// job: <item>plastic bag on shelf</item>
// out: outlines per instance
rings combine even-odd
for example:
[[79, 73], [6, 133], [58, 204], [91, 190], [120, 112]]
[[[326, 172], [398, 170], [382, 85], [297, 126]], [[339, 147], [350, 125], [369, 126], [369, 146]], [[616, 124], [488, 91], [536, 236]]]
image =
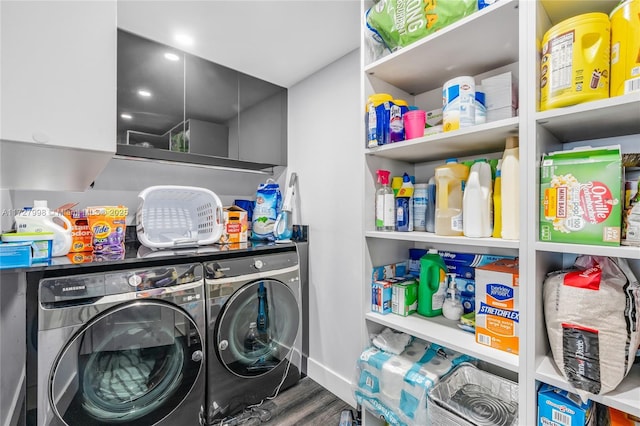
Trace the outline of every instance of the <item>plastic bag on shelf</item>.
[[371, 29], [379, 35], [390, 50], [393, 51], [406, 46], [471, 14], [478, 10], [477, 0], [441, 0], [424, 3], [418, 0], [401, 1], [397, 0], [381, 0], [366, 13], [366, 22]]
[[397, 426], [428, 424], [427, 413], [427, 392], [445, 375], [462, 362], [473, 361], [471, 357], [419, 339], [414, 339], [401, 354], [395, 355], [372, 346], [366, 349], [360, 356], [357, 363], [353, 390], [357, 402], [370, 412], [385, 419], [389, 424]]
[[543, 290], [545, 321], [554, 361], [568, 382], [574, 386], [585, 403], [591, 394], [604, 394], [615, 389], [631, 369], [637, 348], [640, 344], [640, 284], [624, 259], [585, 255], [577, 257], [574, 270], [551, 272], [545, 280]]

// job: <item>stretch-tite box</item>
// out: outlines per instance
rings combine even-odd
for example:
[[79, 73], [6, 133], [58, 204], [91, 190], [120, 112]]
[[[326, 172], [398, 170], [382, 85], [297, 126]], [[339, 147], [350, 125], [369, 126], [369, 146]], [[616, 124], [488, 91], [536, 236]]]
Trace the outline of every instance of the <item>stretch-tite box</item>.
[[476, 326], [475, 333], [477, 343], [515, 354], [519, 353], [519, 268], [518, 259], [501, 259], [490, 264], [478, 267], [475, 271], [476, 311]]

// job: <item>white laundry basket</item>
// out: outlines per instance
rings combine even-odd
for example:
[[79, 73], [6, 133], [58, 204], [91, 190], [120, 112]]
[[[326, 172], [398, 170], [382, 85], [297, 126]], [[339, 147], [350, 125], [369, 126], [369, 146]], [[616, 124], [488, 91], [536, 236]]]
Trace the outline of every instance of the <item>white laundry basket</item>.
[[163, 185], [148, 187], [139, 194], [140, 202], [136, 215], [136, 228], [138, 239], [144, 246], [156, 249], [182, 247], [192, 247], [211, 244], [217, 242], [222, 235], [223, 227], [223, 217], [222, 204], [218, 196], [213, 192], [205, 188], [182, 186]]

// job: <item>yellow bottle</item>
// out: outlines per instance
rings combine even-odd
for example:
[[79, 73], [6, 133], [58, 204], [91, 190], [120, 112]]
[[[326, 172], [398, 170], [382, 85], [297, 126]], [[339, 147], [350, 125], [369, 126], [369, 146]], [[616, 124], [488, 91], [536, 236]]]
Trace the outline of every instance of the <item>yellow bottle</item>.
[[469, 168], [465, 165], [457, 162], [457, 158], [446, 159], [446, 164], [436, 167], [435, 171], [436, 189], [435, 235], [459, 236], [463, 236], [463, 217], [462, 213], [463, 203], [463, 192], [464, 186], [469, 174]]
[[494, 216], [493, 221], [493, 226], [492, 237], [497, 238], [501, 238], [502, 228], [502, 213], [501, 190], [501, 166], [502, 160], [500, 159], [497, 164], [494, 184], [493, 197], [493, 212]]

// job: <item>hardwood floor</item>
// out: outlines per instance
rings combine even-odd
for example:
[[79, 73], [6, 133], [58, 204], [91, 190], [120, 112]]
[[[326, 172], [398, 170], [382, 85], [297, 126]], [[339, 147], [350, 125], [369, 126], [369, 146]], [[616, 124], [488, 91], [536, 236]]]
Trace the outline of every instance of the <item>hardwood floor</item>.
[[261, 406], [245, 412], [238, 416], [233, 421], [224, 423], [230, 425], [259, 426], [339, 426], [340, 417], [343, 410], [352, 410], [355, 416], [355, 409], [308, 377], [304, 377], [298, 384], [284, 391], [274, 399], [264, 402]]

